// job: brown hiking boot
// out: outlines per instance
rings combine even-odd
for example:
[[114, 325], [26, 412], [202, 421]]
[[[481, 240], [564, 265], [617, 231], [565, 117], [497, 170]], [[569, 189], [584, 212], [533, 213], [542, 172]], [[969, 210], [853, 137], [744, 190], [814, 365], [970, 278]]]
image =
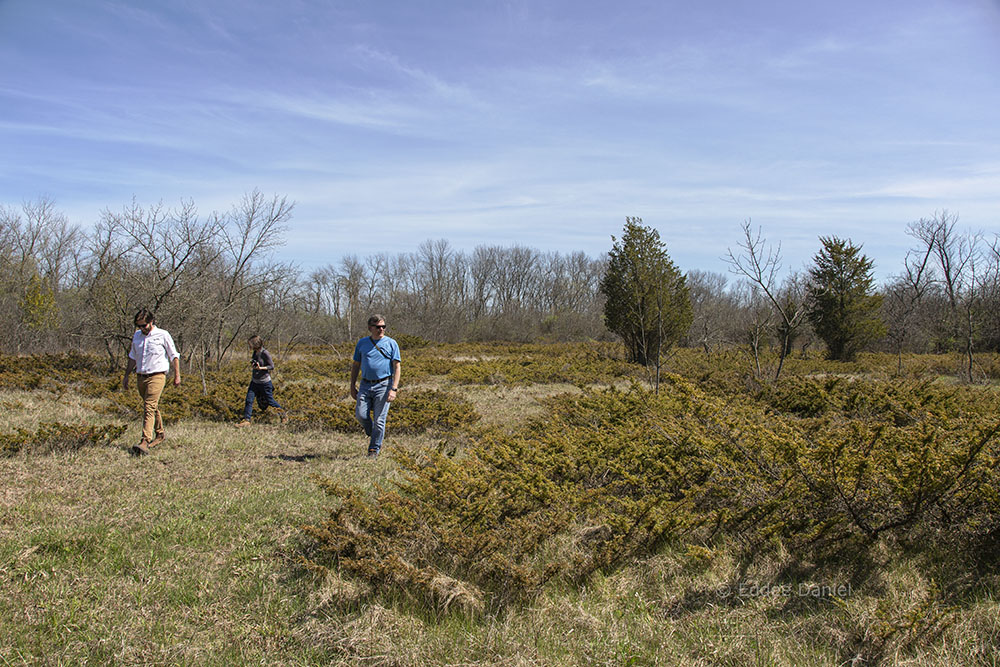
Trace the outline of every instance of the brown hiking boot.
[[152, 441], [148, 443], [148, 447], [151, 448], [155, 446], [160, 444], [165, 441], [165, 434], [161, 432], [162, 433], [157, 433]]
[[135, 457], [143, 456], [149, 453], [148, 444], [146, 440], [142, 439], [138, 444], [133, 446], [131, 452]]
[[244, 419], [234, 425], [238, 428], [242, 428], [245, 427], [250, 426], [251, 422], [248, 420]]

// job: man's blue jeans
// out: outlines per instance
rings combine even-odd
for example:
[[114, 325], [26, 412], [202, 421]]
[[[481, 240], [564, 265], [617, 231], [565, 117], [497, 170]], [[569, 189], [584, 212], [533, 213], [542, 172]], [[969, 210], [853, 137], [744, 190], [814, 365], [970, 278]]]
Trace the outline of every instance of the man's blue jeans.
[[258, 383], [250, 382], [245, 401], [244, 418], [247, 422], [251, 420], [253, 409], [253, 404], [255, 397], [258, 404], [262, 410], [269, 406], [282, 409], [280, 405], [273, 397], [273, 383], [269, 381], [265, 383]]
[[355, 414], [356, 419], [364, 428], [366, 435], [370, 436], [369, 452], [378, 452], [381, 447], [385, 432], [386, 418], [390, 403], [388, 399], [391, 377], [376, 383], [372, 383], [362, 379], [358, 390]]

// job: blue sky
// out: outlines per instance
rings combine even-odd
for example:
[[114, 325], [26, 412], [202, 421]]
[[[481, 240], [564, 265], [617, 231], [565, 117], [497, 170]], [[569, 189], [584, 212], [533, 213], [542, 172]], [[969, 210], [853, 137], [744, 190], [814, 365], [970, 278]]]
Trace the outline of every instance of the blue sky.
[[446, 238], [457, 248], [519, 243], [545, 250], [606, 252], [628, 216], [636, 215], [658, 230], [681, 269], [727, 270], [721, 259], [748, 218], [782, 246], [788, 267], [801, 268], [818, 248], [817, 236], [835, 234], [863, 244], [881, 276], [897, 271], [908, 246], [907, 223], [943, 209], [959, 214], [961, 227], [1000, 232], [1000, 0], [788, 2], [591, 1], [259, 0], [0, 0], [0, 203], [13, 205], [47, 195], [76, 223], [90, 227], [104, 208], [119, 209], [128, 202], [175, 204], [193, 198], [202, 213], [227, 209], [253, 188], [296, 201], [295, 215], [279, 256], [307, 270], [338, 261], [345, 254], [412, 252], [422, 240]]

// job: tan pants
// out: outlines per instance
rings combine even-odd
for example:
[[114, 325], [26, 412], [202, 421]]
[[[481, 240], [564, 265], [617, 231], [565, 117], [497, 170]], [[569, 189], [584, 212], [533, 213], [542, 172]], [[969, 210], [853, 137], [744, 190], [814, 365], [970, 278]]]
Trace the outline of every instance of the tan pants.
[[164, 431], [161, 415], [158, 409], [158, 402], [166, 383], [166, 373], [156, 373], [149, 375], [137, 374], [137, 386], [139, 394], [143, 401], [143, 421], [142, 438], [147, 442], [154, 440], [154, 434], [161, 435]]

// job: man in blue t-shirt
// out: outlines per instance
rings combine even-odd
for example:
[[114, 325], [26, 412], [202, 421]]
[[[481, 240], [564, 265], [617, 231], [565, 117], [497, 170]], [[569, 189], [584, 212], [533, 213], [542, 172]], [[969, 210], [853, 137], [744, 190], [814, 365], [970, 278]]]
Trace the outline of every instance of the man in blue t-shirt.
[[[386, 327], [384, 317], [380, 315], [372, 315], [367, 322], [370, 335], [359, 340], [354, 351], [350, 382], [350, 395], [356, 402], [355, 416], [369, 437], [368, 458], [378, 457], [384, 436], [387, 412], [399, 389], [400, 369], [400, 355], [398, 343], [384, 334]], [[361, 379], [360, 388], [356, 385], [360, 374]]]

